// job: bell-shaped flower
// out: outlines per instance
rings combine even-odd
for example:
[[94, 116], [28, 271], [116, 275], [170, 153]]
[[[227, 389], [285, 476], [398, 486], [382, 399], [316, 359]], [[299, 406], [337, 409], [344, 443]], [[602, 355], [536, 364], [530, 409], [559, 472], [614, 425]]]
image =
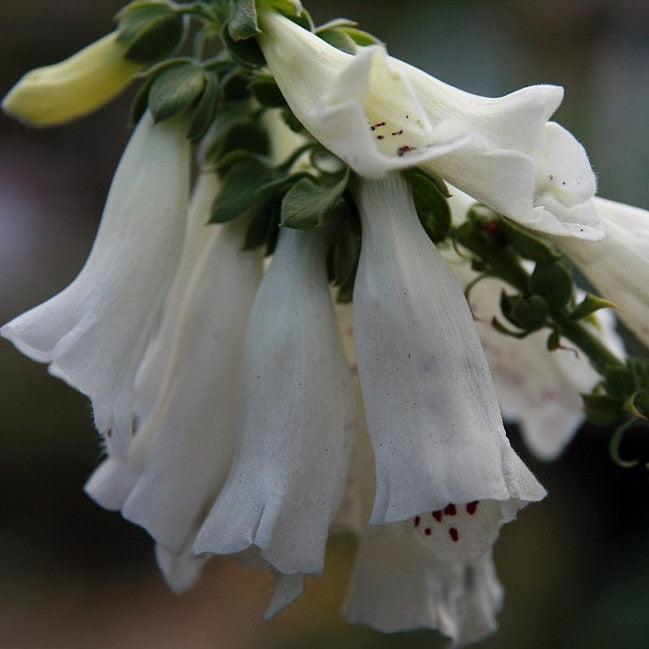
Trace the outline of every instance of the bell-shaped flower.
[[432, 520], [422, 528], [437, 559], [449, 561], [465, 560], [481, 556], [494, 542], [502, 524], [513, 519], [520, 508], [545, 496], [544, 490], [514, 452], [505, 435], [490, 371], [464, 293], [420, 224], [408, 186], [399, 175], [394, 174], [381, 181], [362, 181], [356, 191], [363, 230], [363, 244], [354, 292], [353, 313], [354, 336], [367, 423], [375, 454], [377, 489], [371, 521], [373, 525], [401, 522], [402, 526], [411, 527], [413, 520]]
[[259, 40], [265, 59], [291, 109], [310, 133], [363, 177], [380, 178], [391, 170], [415, 166], [426, 168], [504, 215], [527, 226], [548, 233], [590, 239], [601, 238], [597, 213], [590, 200], [596, 191], [596, 181], [583, 147], [563, 127], [548, 121], [561, 102], [563, 91], [558, 86], [532, 86], [498, 99], [475, 96], [452, 87], [407, 64], [387, 56], [381, 45], [362, 48], [355, 56], [344, 53], [277, 13], [267, 12], [261, 15], [262, 29]]
[[159, 320], [159, 315], [176, 273], [184, 236], [189, 189], [190, 147], [181, 118], [156, 125], [148, 113], [140, 123], [119, 165], [93, 249], [82, 271], [72, 284], [61, 293], [4, 326], [0, 332], [15, 343], [24, 353], [41, 362], [50, 362], [50, 372], [91, 398], [96, 426], [105, 439], [112, 454], [125, 459], [133, 425], [133, 387], [135, 374]]
[[435, 629], [453, 640], [453, 646], [461, 646], [479, 641], [497, 629], [496, 615], [502, 604], [503, 592], [495, 572], [491, 551], [463, 563], [445, 563], [434, 558], [426, 544], [414, 538], [405, 539], [378, 531], [362, 540], [357, 555], [349, 594], [343, 613], [350, 622], [367, 625], [381, 632], [396, 632], [424, 628]]
[[[433, 552], [433, 535], [426, 533], [426, 528], [442, 524], [432, 517], [427, 523], [421, 516], [406, 527], [396, 524], [367, 528], [375, 491], [373, 455], [366, 424], [359, 384], [355, 379], [358, 404], [358, 434], [349, 480], [349, 499], [355, 501], [353, 509], [360, 510], [362, 532], [358, 531], [355, 524], [348, 530], [360, 538], [348, 594], [343, 613], [348, 621], [369, 626], [383, 632], [396, 632], [423, 628], [434, 629], [451, 638], [456, 646], [477, 641], [495, 631], [497, 614], [502, 603], [502, 589], [495, 575], [491, 547], [482, 556], [466, 561], [440, 561]], [[344, 333], [350, 341], [346, 309], [340, 309]], [[349, 359], [353, 363], [353, 352], [349, 344]]]
[[243, 389], [245, 411], [238, 453], [225, 485], [198, 535], [194, 548], [194, 553], [235, 554], [251, 547], [260, 549], [260, 557], [284, 574], [321, 573], [328, 530], [342, 499], [353, 440], [354, 418], [348, 369], [327, 281], [325, 257], [327, 237], [320, 231], [282, 230], [275, 253], [255, 300], [246, 336]]
[[558, 239], [554, 241], [571, 259], [579, 269], [597, 289], [601, 296], [613, 302], [619, 307], [617, 314], [624, 323], [645, 345], [649, 345], [649, 262], [649, 211], [643, 209], [596, 197], [594, 202], [603, 224], [605, 236], [602, 241], [591, 244]]
[[6, 113], [19, 120], [33, 126], [45, 127], [59, 125], [82, 117], [100, 108], [126, 89], [142, 66], [125, 58], [126, 47], [117, 41], [117, 33], [113, 32], [83, 49], [71, 57], [57, 64], [36, 69], [28, 73], [17, 83], [3, 100], [2, 107]]
[[190, 547], [194, 536], [227, 476], [238, 439], [243, 405], [240, 401], [239, 379], [246, 327], [262, 272], [261, 254], [242, 251], [247, 222], [238, 219], [218, 229], [213, 227], [207, 236], [213, 240], [205, 248], [193, 274], [182, 305], [171, 358], [156, 403], [134, 438], [128, 464], [139, 468], [140, 477], [122, 507], [123, 517], [144, 527], [164, 549], [175, 555]]
[[166, 369], [174, 350], [173, 343], [179, 340], [175, 333], [181, 321], [181, 307], [192, 276], [202, 252], [208, 245], [213, 244], [213, 236], [209, 236], [215, 225], [208, 225], [211, 207], [219, 188], [219, 177], [212, 169], [206, 168], [200, 171], [193, 190], [188, 214], [187, 227], [181, 257], [176, 276], [166, 301], [159, 329], [152, 340], [140, 366], [137, 371], [135, 383], [135, 410], [138, 421], [142, 421], [151, 410], [159, 393], [165, 374]]

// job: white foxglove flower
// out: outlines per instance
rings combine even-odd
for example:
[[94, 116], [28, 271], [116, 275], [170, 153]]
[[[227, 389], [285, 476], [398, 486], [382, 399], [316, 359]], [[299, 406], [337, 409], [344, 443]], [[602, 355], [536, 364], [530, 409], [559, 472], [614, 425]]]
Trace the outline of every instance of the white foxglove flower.
[[179, 267], [171, 289], [166, 301], [160, 327], [152, 341], [136, 374], [135, 389], [135, 409], [138, 419], [142, 420], [151, 410], [159, 393], [168, 363], [173, 354], [173, 341], [179, 339], [174, 335], [179, 323], [183, 300], [193, 273], [203, 250], [213, 242], [212, 230], [217, 227], [208, 223], [212, 204], [219, 188], [219, 177], [212, 169], [203, 169], [199, 174], [193, 191], [188, 215], [186, 232]]
[[604, 227], [605, 237], [601, 242], [586, 245], [561, 239], [555, 241], [597, 289], [601, 296], [615, 303], [619, 308], [617, 315], [645, 345], [649, 345], [649, 231], [649, 212], [643, 209], [596, 197], [594, 201]]
[[602, 238], [597, 214], [590, 200], [596, 191], [596, 181], [583, 147], [562, 127], [548, 121], [561, 102], [563, 89], [552, 86], [531, 86], [499, 99], [475, 96], [453, 88], [411, 66], [387, 56], [381, 46], [363, 48], [354, 56], [344, 53], [275, 12], [262, 14], [263, 31], [258, 39], [270, 69], [293, 112], [312, 135], [364, 177], [380, 178], [391, 170], [419, 165], [442, 177], [504, 215], [527, 226], [547, 233], [590, 239]]
[[491, 550], [481, 556], [463, 563], [446, 563], [436, 560], [427, 547], [416, 539], [406, 539], [375, 531], [362, 540], [357, 555], [349, 594], [343, 613], [350, 622], [368, 625], [382, 632], [395, 632], [424, 628], [435, 629], [453, 640], [453, 646], [464, 645], [479, 641], [497, 629], [496, 615], [501, 608], [503, 592], [495, 573]]
[[327, 281], [325, 262], [326, 241], [322, 232], [282, 230], [274, 256], [257, 295], [247, 331], [243, 389], [245, 409], [240, 446], [226, 483], [199, 534], [194, 547], [195, 553], [235, 554], [252, 546], [260, 549], [261, 558], [285, 574], [321, 573], [328, 530], [342, 498], [353, 439], [354, 420], [348, 369]]
[[354, 293], [353, 318], [358, 365], [368, 425], [376, 460], [377, 490], [372, 517], [373, 526], [402, 521], [410, 527], [414, 518], [433, 515], [439, 524], [420, 527], [439, 560], [465, 560], [482, 555], [494, 543], [501, 525], [514, 518], [518, 509], [545, 496], [545, 492], [512, 449], [505, 434], [489, 369], [463, 291], [422, 229], [406, 182], [395, 173], [382, 181], [362, 181], [356, 193], [363, 227], [363, 244]]
[[212, 240], [205, 248], [194, 272], [181, 308], [173, 349], [162, 386], [154, 407], [134, 438], [128, 464], [139, 469], [140, 477], [122, 507], [124, 517], [144, 527], [163, 548], [176, 556], [189, 546], [227, 475], [238, 438], [242, 407], [239, 398], [239, 378], [245, 331], [262, 270], [261, 257], [258, 252], [242, 252], [247, 222], [238, 220], [206, 234]]
[[93, 251], [80, 275], [70, 287], [51, 300], [19, 317], [4, 327], [2, 333], [36, 360], [51, 362], [50, 372], [91, 398], [96, 426], [106, 439], [109, 450], [122, 458], [126, 456], [133, 423], [133, 386], [135, 374], [157, 323], [159, 313], [175, 275], [183, 241], [189, 191], [190, 147], [182, 120], [172, 120], [155, 126], [150, 115], [145, 115], [120, 164]]

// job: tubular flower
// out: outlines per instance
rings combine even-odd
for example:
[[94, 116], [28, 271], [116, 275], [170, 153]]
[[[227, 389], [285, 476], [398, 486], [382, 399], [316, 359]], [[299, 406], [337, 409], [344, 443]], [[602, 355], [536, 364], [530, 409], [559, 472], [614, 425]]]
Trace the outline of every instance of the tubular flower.
[[116, 173], [95, 243], [83, 270], [71, 285], [58, 295], [2, 327], [2, 334], [14, 342], [19, 349], [37, 361], [50, 363], [50, 372], [91, 398], [96, 427], [105, 438], [109, 449], [123, 459], [126, 455], [133, 425], [133, 387], [135, 374], [157, 324], [159, 313], [174, 278], [182, 246], [187, 211], [190, 163], [190, 146], [184, 135], [182, 120], [155, 125], [148, 114], [139, 125]]
[[[446, 514], [458, 517], [442, 525], [429, 527], [433, 552], [442, 560], [480, 557], [495, 540], [500, 527], [528, 502], [540, 500], [546, 494], [510, 446], [506, 438], [489, 369], [463, 293], [419, 222], [408, 188], [399, 176], [390, 176], [383, 181], [362, 181], [357, 192], [363, 230], [363, 245], [354, 292], [353, 313], [355, 343], [367, 422], [376, 460], [377, 489], [372, 516], [373, 526], [403, 521], [410, 526], [415, 517]], [[480, 500], [480, 507], [472, 512], [472, 504]]]
[[411, 66], [387, 56], [382, 46], [365, 47], [355, 57], [338, 50], [279, 14], [267, 13], [262, 15], [263, 31], [259, 39], [266, 61], [293, 112], [314, 137], [350, 165], [361, 177], [380, 178], [391, 170], [415, 166], [428, 169], [509, 218], [541, 232], [594, 240], [602, 237], [597, 214], [590, 200], [596, 192], [596, 181], [583, 147], [563, 127], [548, 121], [561, 102], [563, 89], [551, 86], [532, 86], [498, 99], [478, 97], [453, 88]]
[[195, 553], [236, 554], [252, 546], [259, 548], [261, 557], [282, 573], [321, 573], [328, 530], [342, 499], [353, 440], [354, 416], [349, 391], [349, 373], [326, 277], [325, 258], [326, 242], [322, 233], [285, 230], [280, 233], [278, 246], [260, 287], [251, 315], [247, 333], [243, 386], [245, 409], [238, 452], [227, 481], [199, 533], [194, 548]]
[[45, 127], [59, 125], [82, 117], [102, 107], [126, 89], [143, 65], [125, 59], [126, 47], [117, 41], [117, 33], [113, 32], [85, 48], [66, 60], [54, 65], [36, 69], [26, 74], [13, 88], [3, 100], [2, 107], [5, 112], [15, 118], [32, 126]]
[[618, 316], [645, 345], [649, 345], [649, 323], [646, 316], [649, 305], [649, 298], [646, 290], [649, 279], [649, 211], [598, 197], [593, 200], [601, 218], [606, 236], [601, 242], [588, 245], [581, 245], [561, 239], [556, 242], [597, 289], [603, 297], [612, 301], [619, 307]]

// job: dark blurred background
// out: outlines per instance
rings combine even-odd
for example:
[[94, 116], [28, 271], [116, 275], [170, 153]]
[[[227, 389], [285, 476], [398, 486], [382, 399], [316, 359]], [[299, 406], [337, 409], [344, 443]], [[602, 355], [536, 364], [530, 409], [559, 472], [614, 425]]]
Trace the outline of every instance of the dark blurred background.
[[[261, 611], [270, 592], [270, 583], [225, 559], [212, 561], [199, 588], [181, 598], [170, 595], [158, 574], [147, 534], [94, 506], [80, 489], [101, 456], [86, 401], [2, 340], [0, 349], [0, 648], [4, 649], [199, 649], [324, 647], [392, 648], [445, 646], [433, 632], [384, 636], [345, 624], [337, 618], [354, 550], [352, 539], [342, 538], [330, 547], [326, 577], [310, 584], [304, 600], [267, 626], [261, 623]], [[390, 52], [471, 93], [496, 96], [530, 83], [549, 82], [566, 86], [566, 100], [556, 117], [584, 143], [599, 175], [601, 195], [649, 208], [649, 4], [644, 0], [565, 0], [561, 2], [502, 1], [322, 0], [307, 5], [318, 23], [339, 15], [355, 19], [389, 44]], [[649, 476], [644, 467], [626, 471], [613, 466], [606, 453], [607, 431], [582, 430], [561, 461], [546, 466], [529, 458], [514, 429], [511, 440], [550, 492], [548, 500], [523, 512], [520, 522], [505, 527], [495, 555], [507, 595], [499, 635], [480, 646], [498, 648], [640, 649], [649, 646]], [[4, 322], [62, 289], [75, 277], [90, 247], [112, 173], [127, 138], [128, 96], [79, 123], [49, 131], [29, 130], [0, 116], [0, 320]], [[60, 60], [111, 29], [111, 17], [123, 4], [118, 0], [2, 1], [2, 38], [0, 42], [0, 93], [4, 94], [27, 69]], [[640, 431], [629, 440], [628, 453], [649, 453]]]

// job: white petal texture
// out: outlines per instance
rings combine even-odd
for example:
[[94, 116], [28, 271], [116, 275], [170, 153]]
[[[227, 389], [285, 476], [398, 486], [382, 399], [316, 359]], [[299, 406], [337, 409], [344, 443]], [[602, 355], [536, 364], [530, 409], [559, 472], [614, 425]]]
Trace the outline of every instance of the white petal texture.
[[356, 193], [363, 227], [363, 244], [354, 293], [353, 324], [363, 398], [376, 461], [377, 489], [372, 519], [374, 525], [403, 521], [421, 514], [449, 509], [433, 550], [439, 559], [454, 560], [478, 557], [494, 542], [501, 524], [512, 519], [519, 508], [546, 495], [543, 489], [514, 452], [506, 438], [489, 369], [464, 294], [419, 222], [408, 186], [400, 176], [394, 174], [381, 181], [361, 181]]
[[[418, 527], [395, 525], [366, 528], [360, 539], [349, 591], [343, 614], [349, 622], [368, 625], [382, 632], [394, 632], [423, 628], [436, 629], [452, 639], [456, 646], [478, 641], [496, 629], [496, 615], [502, 604], [502, 589], [495, 574], [491, 548], [478, 558], [460, 562], [439, 560], [431, 550], [427, 534], [418, 535]], [[359, 418], [357, 442], [351, 472], [364, 523], [368, 522], [372, 506], [375, 482], [372, 450], [365, 421], [359, 385], [356, 380]], [[339, 309], [343, 324], [347, 321], [345, 309]]]
[[361, 48], [355, 56], [344, 53], [274, 12], [262, 14], [262, 32], [259, 39], [266, 61], [293, 112], [317, 140], [348, 163], [361, 177], [380, 178], [391, 170], [418, 165], [429, 169], [504, 215], [537, 230], [562, 236], [597, 239], [603, 235], [591, 199], [596, 189], [596, 181], [583, 147], [562, 127], [548, 121], [562, 101], [562, 88], [544, 85], [528, 87], [501, 98], [484, 98], [458, 90], [411, 66], [386, 55], [382, 46]]
[[193, 550], [198, 553], [234, 554], [254, 545], [261, 549], [261, 557], [283, 573], [319, 573], [322, 569], [328, 530], [342, 498], [353, 439], [354, 417], [348, 369], [327, 282], [325, 262], [325, 236], [319, 231], [306, 232], [283, 230], [270, 266], [259, 289], [247, 331], [244, 376], [245, 417], [238, 455], [227, 481], [199, 534]]
[[135, 409], [138, 420], [142, 420], [151, 410], [161, 387], [167, 365], [173, 354], [173, 342], [179, 339], [174, 335], [179, 323], [183, 298], [202, 252], [209, 244], [213, 245], [215, 225], [208, 225], [211, 207], [219, 188], [219, 178], [212, 169], [203, 169], [199, 174], [192, 194], [187, 223], [187, 228], [180, 262], [177, 273], [165, 305], [159, 329], [152, 341], [136, 374], [135, 389]]
[[453, 640], [454, 647], [477, 642], [497, 629], [496, 615], [502, 605], [503, 591], [495, 573], [491, 551], [478, 558], [462, 563], [445, 563], [435, 560], [425, 546], [412, 539], [407, 540], [375, 532], [362, 541], [357, 554], [349, 595], [343, 613], [350, 622], [368, 625], [382, 632], [395, 632], [423, 628], [436, 629]]
[[182, 304], [171, 358], [155, 405], [133, 440], [128, 465], [139, 469], [140, 477], [122, 507], [124, 517], [146, 528], [155, 540], [173, 555], [181, 555], [189, 546], [226, 477], [237, 442], [240, 424], [239, 379], [246, 325], [261, 276], [261, 255], [257, 252], [241, 252], [247, 224], [245, 218], [213, 230], [196, 268]]
[[554, 240], [585, 275], [603, 297], [615, 303], [619, 308], [617, 315], [644, 344], [649, 345], [649, 211], [597, 197], [593, 200], [602, 220], [606, 235], [602, 241], [594, 244], [560, 239]]
[[188, 197], [190, 162], [190, 147], [182, 120], [173, 120], [156, 126], [148, 114], [139, 126], [118, 170], [93, 251], [80, 275], [70, 287], [48, 302], [3, 327], [3, 335], [21, 343], [21, 348], [38, 360], [51, 361], [50, 372], [91, 398], [96, 426], [105, 437], [110, 452], [125, 459], [130, 440], [133, 422], [133, 386], [135, 373], [157, 323], [158, 315], [175, 275], [184, 236]]

